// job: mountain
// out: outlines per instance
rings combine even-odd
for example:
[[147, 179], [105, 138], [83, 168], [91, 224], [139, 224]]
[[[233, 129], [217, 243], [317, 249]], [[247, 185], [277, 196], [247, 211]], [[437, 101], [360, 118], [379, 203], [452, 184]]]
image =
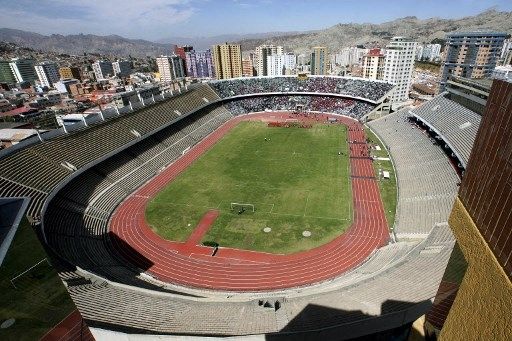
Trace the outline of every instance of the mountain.
[[326, 46], [331, 51], [338, 51], [344, 47], [362, 45], [367, 47], [378, 46], [383, 46], [394, 36], [406, 36], [421, 42], [430, 42], [436, 38], [444, 40], [446, 33], [454, 31], [469, 31], [481, 29], [488, 29], [512, 34], [512, 12], [499, 12], [494, 9], [490, 9], [478, 15], [456, 19], [429, 18], [423, 20], [413, 16], [401, 18], [380, 24], [357, 24], [353, 23], [339, 24], [323, 30], [290, 35], [256, 39], [245, 39], [237, 41], [242, 45], [243, 50], [252, 50], [257, 46], [263, 44], [272, 44], [284, 46], [285, 50], [297, 53], [309, 52], [313, 46]]
[[155, 56], [163, 54], [168, 54], [171, 52], [169, 44], [164, 44], [136, 39], [128, 39], [117, 35], [101, 36], [88, 34], [68, 35], [63, 35], [55, 34], [48, 36], [26, 31], [4, 28], [0, 28], [0, 41], [15, 43], [20, 46], [29, 47], [36, 50], [49, 51], [77, 55], [87, 52], [105, 55], [124, 56], [130, 55], [139, 57], [146, 56]]
[[290, 35], [296, 35], [303, 32], [292, 31], [294, 32], [268, 32], [264, 33], [242, 34], [230, 34], [220, 35], [208, 37], [178, 37], [166, 38], [157, 40], [158, 43], [184, 45], [192, 45], [195, 49], [199, 51], [211, 48], [212, 45], [216, 44], [220, 44], [225, 42], [229, 42], [253, 39], [265, 39], [274, 37], [278, 36], [282, 37]]

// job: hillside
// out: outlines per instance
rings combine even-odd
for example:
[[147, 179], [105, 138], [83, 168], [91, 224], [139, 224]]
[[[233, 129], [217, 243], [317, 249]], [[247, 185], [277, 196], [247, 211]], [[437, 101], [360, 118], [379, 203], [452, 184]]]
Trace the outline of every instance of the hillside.
[[476, 16], [453, 19], [430, 18], [422, 20], [415, 17], [407, 17], [380, 24], [338, 24], [326, 29], [308, 33], [260, 39], [248, 39], [240, 41], [244, 50], [251, 50], [262, 44], [274, 44], [284, 46], [286, 50], [298, 53], [309, 52], [313, 46], [326, 46], [331, 51], [337, 51], [344, 47], [362, 45], [369, 47], [376, 46], [384, 46], [391, 37], [399, 35], [407, 36], [421, 42], [430, 42], [436, 38], [444, 38], [447, 32], [458, 31], [467, 31], [481, 29], [487, 29], [512, 33], [512, 12], [501, 12], [494, 10], [488, 10]]
[[0, 28], [0, 41], [15, 43], [20, 46], [29, 47], [36, 50], [47, 51], [77, 55], [87, 52], [105, 55], [124, 56], [130, 55], [139, 57], [146, 56], [156, 56], [162, 54], [170, 54], [170, 44], [163, 44], [142, 40], [128, 39], [117, 35], [101, 36], [88, 34], [68, 35], [53, 35], [47, 36], [31, 32], [4, 28]]

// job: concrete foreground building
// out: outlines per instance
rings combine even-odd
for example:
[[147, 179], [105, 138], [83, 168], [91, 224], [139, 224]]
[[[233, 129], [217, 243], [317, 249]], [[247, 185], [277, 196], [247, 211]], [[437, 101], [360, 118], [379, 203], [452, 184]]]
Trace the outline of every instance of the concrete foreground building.
[[391, 102], [402, 102], [408, 100], [408, 96], [411, 85], [412, 75], [414, 67], [414, 62], [417, 45], [417, 42], [412, 41], [404, 37], [393, 37], [390, 42], [386, 47], [386, 52], [384, 66], [383, 80], [396, 85], [396, 87], [391, 99]]
[[240, 77], [242, 76], [241, 44], [231, 44], [226, 43], [218, 45], [212, 45], [213, 57], [215, 69], [215, 74], [217, 79], [224, 79]]
[[59, 81], [60, 77], [56, 63], [52, 62], [43, 62], [34, 66], [36, 73], [39, 79], [40, 85], [52, 88], [55, 82]]
[[486, 78], [490, 77], [495, 66], [502, 51], [503, 43], [508, 34], [499, 32], [455, 32], [447, 35], [446, 54], [442, 69], [442, 74], [440, 84], [440, 92], [444, 91], [445, 85], [449, 75], [471, 78]]

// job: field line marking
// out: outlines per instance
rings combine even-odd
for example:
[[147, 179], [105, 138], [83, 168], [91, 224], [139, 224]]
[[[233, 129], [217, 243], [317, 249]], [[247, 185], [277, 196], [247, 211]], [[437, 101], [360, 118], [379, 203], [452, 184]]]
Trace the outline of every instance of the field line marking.
[[306, 217], [306, 211], [307, 207], [310, 194], [310, 191], [308, 191], [308, 194], [306, 198], [306, 204], [305, 202], [304, 212], [303, 216]]

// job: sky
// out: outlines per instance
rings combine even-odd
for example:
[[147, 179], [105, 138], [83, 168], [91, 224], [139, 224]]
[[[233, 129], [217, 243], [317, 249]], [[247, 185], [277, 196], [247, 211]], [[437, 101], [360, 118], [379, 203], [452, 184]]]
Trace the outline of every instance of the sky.
[[326, 28], [339, 23], [380, 23], [406, 16], [415, 16], [422, 19], [433, 17], [452, 18], [474, 15], [492, 7], [502, 11], [512, 11], [512, 0], [381, 0], [377, 1], [371, 0], [240, 0], [89, 0], [85, 1], [69, 0], [0, 0], [0, 28], [4, 27], [36, 32], [43, 34], [76, 34], [80, 33], [104, 35], [115, 34], [130, 38], [137, 38], [155, 41], [177, 37], [206, 37], [227, 34], [241, 34], [284, 31], [300, 31]]

